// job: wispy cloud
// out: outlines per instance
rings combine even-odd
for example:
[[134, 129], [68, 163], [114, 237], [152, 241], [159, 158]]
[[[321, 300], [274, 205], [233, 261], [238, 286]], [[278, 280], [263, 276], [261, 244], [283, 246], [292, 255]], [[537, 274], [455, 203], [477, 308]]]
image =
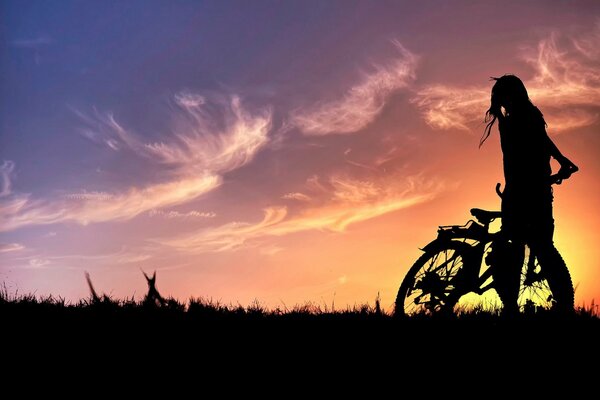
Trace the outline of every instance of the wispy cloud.
[[589, 125], [597, 120], [600, 101], [600, 73], [597, 66], [600, 61], [600, 53], [587, 50], [586, 43], [595, 41], [596, 45], [600, 44], [600, 25], [597, 25], [595, 31], [585, 36], [570, 38], [569, 42], [561, 44], [561, 37], [558, 33], [554, 33], [538, 44], [536, 57], [525, 56], [525, 60], [533, 67], [536, 73], [533, 80], [534, 84], [531, 90], [531, 97], [535, 99], [548, 110], [553, 119], [551, 126], [564, 129], [571, 129]]
[[332, 178], [331, 183], [334, 188], [333, 197], [337, 200], [348, 203], [359, 203], [377, 200], [381, 195], [381, 188], [377, 186], [374, 182], [368, 181], [362, 181], [337, 178]]
[[29, 38], [25, 38], [13, 40], [9, 42], [9, 45], [17, 49], [29, 52], [33, 55], [33, 60], [36, 65], [40, 65], [42, 61], [41, 50], [45, 47], [50, 45], [54, 43], [54, 40], [47, 36], [43, 35], [37, 37]]
[[[525, 81], [531, 98], [544, 112], [551, 132], [559, 133], [563, 131], [590, 125], [597, 120], [600, 101], [600, 73], [597, 68], [600, 57], [600, 53], [596, 50], [600, 37], [600, 25], [597, 25], [594, 31], [577, 37], [566, 37], [556, 31], [537, 43], [535, 47], [523, 46], [521, 56], [532, 68], [534, 77]], [[481, 123], [485, 112], [489, 106], [489, 98], [491, 85], [464, 87], [445, 85], [430, 85], [418, 89], [412, 101], [422, 110], [425, 121], [434, 128], [470, 130], [475, 123]]]
[[273, 245], [269, 246], [268, 246], [260, 248], [260, 253], [267, 256], [273, 256], [285, 250], [284, 249], [284, 248], [279, 246]]
[[11, 190], [12, 186], [11, 180], [15, 165], [14, 162], [8, 160], [3, 162], [0, 166], [0, 197], [7, 196], [11, 194]]
[[482, 122], [486, 108], [486, 104], [489, 100], [489, 88], [479, 87], [459, 87], [443, 85], [426, 86], [418, 90], [416, 96], [411, 100], [422, 110], [425, 121], [432, 127], [442, 129], [452, 129], [471, 130], [470, 124], [476, 121]]
[[22, 48], [31, 48], [35, 49], [36, 48], [54, 43], [54, 40], [47, 36], [40, 36], [32, 38], [17, 39], [10, 42], [13, 47]]
[[91, 191], [91, 192], [84, 191], [80, 193], [72, 193], [64, 195], [65, 198], [75, 200], [109, 200], [115, 197], [111, 194], [106, 192]]
[[31, 251], [24, 255], [19, 252], [12, 253], [4, 256], [14, 268], [32, 269], [33, 268], [47, 268], [51, 265], [53, 268], [70, 269], [80, 269], [82, 264], [91, 269], [108, 268], [116, 266], [128, 264], [138, 264], [143, 263], [149, 260], [155, 260], [157, 256], [156, 249], [148, 246], [137, 246], [134, 248], [128, 246], [124, 246], [117, 251], [98, 254], [73, 254], [51, 255], [44, 252], [35, 252]]
[[101, 112], [95, 108], [91, 114], [84, 113], [77, 109], [71, 107], [71, 110], [85, 123], [84, 127], [80, 128], [80, 133], [89, 140], [105, 145], [113, 151], [119, 151], [125, 149], [129, 149], [139, 154], [143, 154], [144, 143], [133, 133], [129, 131], [121, 124], [116, 119], [112, 112]]
[[350, 88], [342, 98], [333, 101], [318, 103], [314, 106], [299, 110], [292, 114], [292, 123], [300, 129], [306, 135], [344, 134], [356, 132], [364, 128], [378, 116], [390, 95], [397, 90], [405, 87], [414, 79], [417, 62], [417, 57], [403, 46], [400, 42], [393, 40], [393, 44], [399, 54], [394, 60], [384, 65], [373, 65], [371, 72], [363, 74], [361, 81]]
[[329, 200], [320, 206], [308, 208], [296, 215], [290, 215], [287, 207], [274, 206], [265, 209], [263, 219], [256, 223], [234, 222], [217, 227], [202, 230], [170, 239], [156, 240], [160, 244], [172, 247], [182, 251], [197, 253], [230, 251], [249, 245], [253, 241], [267, 237], [282, 236], [299, 232], [312, 230], [336, 232], [344, 232], [349, 226], [395, 211], [403, 209], [431, 200], [443, 189], [442, 183], [426, 182], [419, 178], [405, 179], [402, 185], [387, 184], [353, 180], [354, 179], [337, 177], [331, 179], [328, 187], [333, 189], [329, 192]]
[[[252, 115], [243, 109], [239, 98], [233, 97], [226, 108], [222, 102], [208, 106], [202, 97], [188, 93], [176, 95], [176, 102], [180, 109], [174, 115], [173, 130], [174, 134], [165, 136], [165, 142], [146, 144], [134, 133], [127, 129], [115, 119], [114, 115], [97, 113], [92, 117], [78, 113], [89, 126], [83, 133], [91, 139], [106, 145], [116, 151], [127, 148], [139, 156], [146, 157], [158, 163], [171, 165], [170, 177], [164, 181], [129, 188], [121, 192], [110, 193], [106, 192], [86, 191], [64, 195], [60, 198], [50, 201], [33, 199], [28, 195], [15, 195], [0, 204], [0, 230], [9, 230], [28, 225], [36, 225], [72, 221], [83, 225], [98, 222], [127, 220], [146, 212], [184, 204], [218, 187], [222, 180], [222, 174], [247, 164], [266, 143], [271, 123], [271, 110], [264, 110]], [[10, 165], [2, 170], [11, 171], [14, 166]]]
[[288, 200], [292, 200], [303, 201], [303, 202], [312, 200], [311, 199], [311, 197], [305, 194], [298, 192], [291, 192], [282, 196], [282, 199]]
[[[205, 99], [199, 95], [188, 93], [180, 93], [175, 99], [177, 104], [186, 112], [177, 116], [175, 127], [174, 141], [145, 144], [145, 151], [162, 163], [174, 165], [186, 169], [195, 169], [216, 171], [224, 173], [240, 167], [251, 161], [258, 151], [267, 144], [268, 136], [271, 126], [271, 109], [266, 109], [252, 115], [247, 112], [242, 108], [240, 98], [234, 95], [228, 103], [221, 102], [220, 109], [216, 110], [208, 106]], [[215, 120], [215, 112], [224, 114], [223, 121]], [[219, 126], [224, 123], [224, 127]]]
[[0, 243], [0, 253], [6, 253], [10, 252], [19, 251], [25, 249], [25, 246], [19, 243]]
[[194, 178], [180, 179], [165, 183], [152, 185], [142, 188], [131, 188], [123, 193], [115, 194], [110, 197], [95, 197], [79, 199], [59, 199], [52, 201], [30, 200], [28, 195], [15, 200], [11, 205], [11, 212], [0, 214], [0, 229], [4, 231], [15, 229], [27, 225], [40, 225], [72, 221], [83, 225], [99, 222], [128, 220], [140, 214], [153, 209], [178, 205], [189, 201], [217, 187], [220, 183], [220, 178], [213, 174]]
[[180, 92], [173, 97], [177, 107], [173, 112], [171, 133], [165, 136], [163, 141], [145, 144], [136, 134], [119, 123], [113, 113], [100, 113], [96, 109], [91, 117], [77, 110], [72, 110], [88, 125], [80, 130], [82, 135], [115, 151], [127, 149], [145, 158], [177, 168], [179, 172], [186, 173], [201, 171], [209, 171], [224, 173], [240, 167], [251, 161], [258, 151], [267, 144], [272, 122], [272, 111], [267, 108], [252, 114], [244, 109], [238, 96], [233, 96], [227, 99], [215, 97], [210, 100], [201, 95], [189, 92]]
[[189, 211], [184, 213], [176, 211], [152, 210], [148, 212], [148, 216], [153, 217], [163, 217], [169, 219], [181, 219], [204, 218], [212, 218], [216, 217], [216, 213], [212, 212]]
[[32, 268], [42, 268], [52, 263], [51, 262], [50, 260], [45, 258], [31, 258], [29, 261], [29, 266]]

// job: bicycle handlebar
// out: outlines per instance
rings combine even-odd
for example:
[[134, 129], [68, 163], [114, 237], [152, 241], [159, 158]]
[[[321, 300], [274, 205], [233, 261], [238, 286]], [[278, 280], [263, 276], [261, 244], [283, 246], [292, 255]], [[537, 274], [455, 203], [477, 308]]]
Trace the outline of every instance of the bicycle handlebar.
[[[579, 168], [573, 164], [567, 167], [562, 167], [557, 173], [552, 175], [549, 177], [550, 181], [550, 185], [556, 184], [558, 185], [562, 184], [563, 180], [568, 179], [574, 173], [579, 171]], [[503, 196], [503, 192], [501, 189], [501, 183], [497, 183], [495, 190], [498, 196], [502, 198]]]

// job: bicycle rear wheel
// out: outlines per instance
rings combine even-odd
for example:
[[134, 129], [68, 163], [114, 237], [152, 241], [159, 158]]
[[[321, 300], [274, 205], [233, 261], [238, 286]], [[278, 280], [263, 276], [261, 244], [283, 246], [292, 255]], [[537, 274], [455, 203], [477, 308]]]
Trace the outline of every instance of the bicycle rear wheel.
[[397, 316], [409, 316], [424, 314], [452, 313], [455, 305], [464, 293], [464, 286], [458, 283], [462, 281], [459, 277], [464, 270], [464, 259], [466, 254], [472, 250], [471, 246], [462, 242], [450, 241], [439, 248], [425, 253], [414, 263], [405, 277], [398, 292], [395, 305], [395, 312]]

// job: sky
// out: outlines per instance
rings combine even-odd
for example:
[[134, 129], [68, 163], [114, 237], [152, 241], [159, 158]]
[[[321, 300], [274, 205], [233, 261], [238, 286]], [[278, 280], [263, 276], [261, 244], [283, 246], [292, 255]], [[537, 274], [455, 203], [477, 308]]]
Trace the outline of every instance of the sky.
[[143, 296], [147, 287], [141, 271], [157, 271], [157, 286], [163, 295], [179, 298], [202, 297], [232, 304], [258, 302], [276, 308], [309, 302], [336, 307], [372, 302], [379, 293], [384, 307], [391, 307], [403, 276], [441, 225], [466, 223], [471, 207], [499, 209], [494, 184], [504, 181], [497, 129], [480, 150], [479, 146], [493, 77], [512, 72], [522, 78], [534, 103], [544, 112], [549, 134], [564, 154], [580, 166], [580, 172], [554, 190], [555, 242], [569, 266], [576, 289], [576, 304], [600, 300], [599, 194], [600, 162], [600, 3], [595, 1], [424, 1], [60, 1], [0, 1], [0, 280], [9, 292], [51, 294], [75, 301], [89, 295], [83, 272], [89, 272], [97, 290], [119, 298]]

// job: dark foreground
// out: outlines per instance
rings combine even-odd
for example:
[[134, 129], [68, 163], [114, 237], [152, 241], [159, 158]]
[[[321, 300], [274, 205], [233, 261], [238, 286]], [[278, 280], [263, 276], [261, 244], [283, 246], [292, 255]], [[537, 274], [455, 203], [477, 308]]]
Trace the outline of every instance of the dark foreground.
[[[539, 341], [559, 335], [565, 338], [580, 334], [580, 340], [600, 334], [600, 319], [596, 307], [580, 308], [572, 315], [557, 315], [547, 311], [533, 312], [510, 318], [502, 317], [498, 311], [478, 309], [464, 310], [457, 315], [442, 317], [423, 315], [403, 319], [381, 310], [379, 306], [362, 305], [334, 311], [310, 304], [289, 309], [268, 309], [256, 303], [247, 307], [227, 305], [201, 299], [192, 299], [185, 303], [169, 298], [162, 303], [127, 300], [115, 300], [105, 296], [99, 300], [89, 299], [73, 304], [51, 297], [40, 299], [33, 296], [0, 296], [0, 312], [4, 333], [17, 332], [24, 335], [35, 335], [39, 341], [52, 337], [59, 339], [64, 335], [75, 341], [88, 339], [119, 340], [155, 338], [157, 347], [162, 339], [177, 335], [209, 338], [215, 342], [238, 338], [238, 343], [252, 339], [266, 343], [279, 343], [297, 346], [306, 344], [336, 347], [336, 343], [346, 340], [356, 340], [355, 346], [366, 344], [365, 340], [375, 340], [372, 345], [413, 347], [415, 343], [410, 340], [418, 340], [420, 346], [433, 346], [450, 338], [462, 343], [497, 340], [522, 339]], [[437, 337], [435, 341], [427, 343], [420, 340], [430, 336]], [[168, 344], [176, 347], [182, 340]]]
[[[342, 386], [351, 392], [353, 387], [370, 387], [372, 391], [381, 384], [405, 384], [412, 388], [420, 381], [419, 389], [423, 394], [436, 392], [439, 382], [450, 381], [457, 384], [465, 379], [476, 382], [503, 386], [507, 382], [528, 382], [530, 374], [559, 383], [563, 388], [567, 381], [594, 383], [595, 369], [587, 369], [582, 365], [596, 364], [599, 356], [600, 320], [593, 308], [578, 310], [573, 316], [559, 317], [550, 313], [536, 313], [511, 319], [502, 318], [494, 311], [472, 310], [450, 318], [415, 317], [408, 319], [397, 319], [374, 306], [361, 306], [333, 312], [309, 305], [287, 310], [268, 310], [256, 304], [249, 307], [225, 306], [210, 301], [192, 300], [185, 304], [167, 299], [164, 304], [112, 300], [107, 297], [70, 304], [52, 298], [40, 299], [28, 295], [16, 298], [0, 297], [1, 344], [7, 382], [25, 372], [31, 381], [50, 374], [60, 390], [88, 376], [96, 389], [123, 385], [148, 388], [167, 381], [171, 390], [184, 386], [198, 390], [217, 387], [221, 394], [273, 391], [281, 398], [293, 397], [299, 387]], [[139, 382], [136, 373], [144, 377]]]

